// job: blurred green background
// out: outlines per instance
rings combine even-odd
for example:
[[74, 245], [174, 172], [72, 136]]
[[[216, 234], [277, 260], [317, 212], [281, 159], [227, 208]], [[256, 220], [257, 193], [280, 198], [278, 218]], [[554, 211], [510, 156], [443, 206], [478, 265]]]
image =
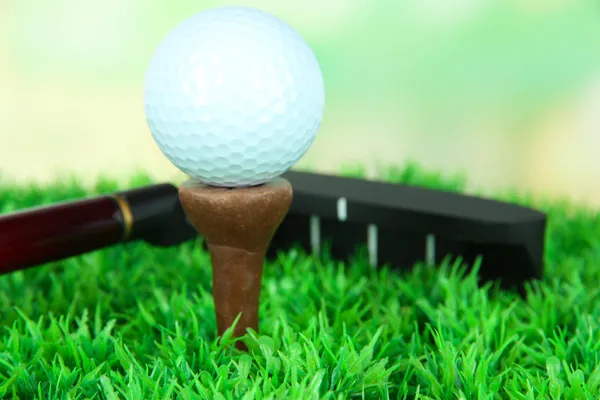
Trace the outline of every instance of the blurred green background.
[[517, 0], [507, 1], [459, 0], [360, 0], [251, 1], [83, 0], [5, 0], [0, 3], [0, 169], [3, 179], [48, 181], [72, 173], [92, 183], [100, 174], [127, 178], [137, 170], [147, 171], [158, 179], [179, 179], [183, 178], [158, 150], [147, 129], [143, 112], [142, 86], [145, 67], [156, 45], [169, 30], [189, 15], [220, 5], [256, 6], [285, 20], [303, 35], [317, 53], [325, 77], [327, 101], [323, 124], [316, 141], [298, 166], [332, 173], [347, 165], [364, 165], [372, 177], [381, 166], [401, 165], [411, 161], [447, 174], [464, 173], [476, 191], [499, 191], [511, 186], [534, 194], [559, 196], [600, 206], [600, 89], [600, 9], [597, 0]]

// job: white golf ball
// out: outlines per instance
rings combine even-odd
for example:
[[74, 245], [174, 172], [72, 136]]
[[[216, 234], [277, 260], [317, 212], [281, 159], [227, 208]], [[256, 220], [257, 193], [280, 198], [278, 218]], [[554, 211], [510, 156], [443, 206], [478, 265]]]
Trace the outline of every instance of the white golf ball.
[[324, 106], [324, 83], [318, 62], [312, 50], [299, 34], [282, 20], [262, 11], [245, 7], [222, 7], [205, 11], [189, 18], [173, 29], [159, 45], [152, 56], [145, 76], [144, 95], [146, 117], [151, 132], [160, 149], [173, 164], [187, 174], [209, 185], [231, 187], [240, 187], [262, 184], [284, 173], [302, 157], [311, 145], [321, 124]]

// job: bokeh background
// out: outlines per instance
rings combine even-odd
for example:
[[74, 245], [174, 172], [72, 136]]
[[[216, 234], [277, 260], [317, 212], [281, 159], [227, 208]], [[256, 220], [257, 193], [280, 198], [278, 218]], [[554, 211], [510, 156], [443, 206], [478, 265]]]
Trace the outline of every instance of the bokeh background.
[[326, 84], [327, 101], [323, 125], [313, 146], [297, 167], [335, 173], [344, 167], [362, 165], [373, 178], [380, 168], [413, 162], [448, 175], [466, 174], [474, 192], [501, 191], [512, 188], [539, 196], [557, 196], [600, 207], [600, 9], [597, 0], [515, 0], [493, 1], [471, 0], [312, 0], [292, 1], [270, 0], [243, 1], [169, 0], [4, 0], [0, 2], [0, 172], [4, 181], [48, 181], [75, 175], [85, 183], [95, 181], [100, 175], [124, 179], [141, 170], [159, 179], [179, 180], [183, 178], [155, 146], [144, 119], [142, 86], [145, 67], [156, 45], [171, 28], [188, 16], [210, 7], [225, 5], [255, 6], [277, 15], [295, 27], [313, 47], [321, 63]]

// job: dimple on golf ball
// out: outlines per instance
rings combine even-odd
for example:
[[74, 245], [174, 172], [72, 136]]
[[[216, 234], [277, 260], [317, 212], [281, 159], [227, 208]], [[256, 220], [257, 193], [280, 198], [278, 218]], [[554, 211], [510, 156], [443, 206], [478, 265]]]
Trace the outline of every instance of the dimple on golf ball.
[[286, 23], [272, 15], [259, 10], [245, 7], [221, 7], [204, 11], [185, 20], [171, 31], [158, 46], [150, 61], [145, 75], [144, 90], [145, 113], [150, 130], [159, 148], [172, 163], [186, 174], [209, 185], [229, 187], [240, 187], [262, 184], [284, 173], [302, 157], [311, 145], [321, 124], [324, 107], [324, 83], [318, 62], [312, 50], [302, 37]]

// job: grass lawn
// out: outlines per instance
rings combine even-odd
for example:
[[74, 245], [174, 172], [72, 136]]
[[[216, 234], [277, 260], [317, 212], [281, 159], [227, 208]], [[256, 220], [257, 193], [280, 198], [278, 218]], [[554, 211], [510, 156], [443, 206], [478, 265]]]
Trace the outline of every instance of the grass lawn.
[[[457, 265], [440, 265], [436, 270], [418, 264], [412, 272], [400, 274], [389, 269], [371, 270], [360, 254], [350, 265], [315, 259], [300, 251], [282, 252], [277, 260], [265, 266], [261, 311], [261, 332], [245, 338], [252, 352], [243, 354], [216, 340], [209, 256], [195, 242], [158, 250], [142, 243], [122, 245], [22, 272], [0, 276], [0, 394], [8, 399], [338, 399], [350, 398], [443, 399], [600, 399], [600, 216], [562, 204], [536, 204], [549, 213], [549, 225], [545, 281], [531, 285], [527, 299], [489, 287], [478, 288], [474, 274], [465, 275]], [[19, 208], [88, 195], [77, 183], [67, 182], [43, 188], [0, 186], [0, 211], [6, 212]], [[386, 179], [461, 191], [461, 180], [445, 180], [412, 167], [386, 174]], [[115, 182], [100, 181], [93, 193], [117, 190]], [[145, 178], [135, 178], [132, 185], [149, 183]]]

